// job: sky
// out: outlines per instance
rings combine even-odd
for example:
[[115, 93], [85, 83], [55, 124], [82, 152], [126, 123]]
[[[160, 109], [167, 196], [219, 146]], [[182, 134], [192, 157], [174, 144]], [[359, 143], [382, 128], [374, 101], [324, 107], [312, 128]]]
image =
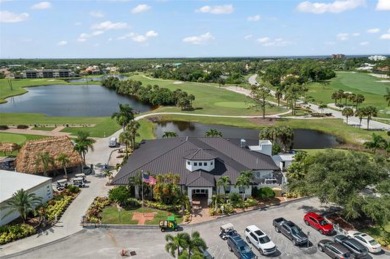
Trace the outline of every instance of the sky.
[[390, 54], [390, 0], [232, 0], [228, 1], [212, 0], [58, 0], [45, 1], [24, 0], [0, 0], [0, 58], [153, 58], [176, 57], [259, 57], [282, 56], [312, 56], [338, 54], [353, 55]]

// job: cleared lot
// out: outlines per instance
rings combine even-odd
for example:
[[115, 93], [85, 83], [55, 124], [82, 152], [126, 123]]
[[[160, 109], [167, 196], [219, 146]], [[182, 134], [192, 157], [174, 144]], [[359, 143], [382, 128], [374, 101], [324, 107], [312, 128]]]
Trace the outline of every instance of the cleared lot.
[[[279, 253], [267, 257], [274, 258], [330, 258], [316, 249], [318, 241], [324, 238], [333, 238], [323, 236], [318, 232], [310, 227], [306, 226], [303, 221], [303, 216], [307, 211], [319, 209], [323, 209], [316, 199], [309, 199], [289, 204], [284, 206], [261, 211], [254, 211], [239, 215], [221, 218], [221, 219], [195, 226], [184, 226], [184, 231], [191, 233], [191, 231], [199, 231], [201, 235], [205, 240], [209, 247], [209, 251], [217, 258], [237, 258], [228, 251], [226, 242], [218, 237], [220, 225], [231, 222], [242, 236], [244, 236], [244, 230], [247, 225], [255, 224], [268, 234], [278, 248]], [[173, 258], [164, 250], [165, 244], [165, 233], [161, 233], [158, 229], [91, 229], [73, 236], [61, 242], [56, 243], [35, 250], [13, 258], [92, 258], [96, 259], [101, 258], [121, 258], [119, 253], [122, 248], [137, 252], [135, 258]], [[281, 234], [276, 233], [272, 225], [272, 220], [277, 217], [282, 217], [293, 221], [303, 229], [306, 233], [310, 232], [309, 238], [314, 245], [310, 248], [294, 246], [291, 241]], [[389, 258], [389, 255], [381, 254], [383, 255], [372, 255], [372, 258]], [[253, 248], [254, 252], [261, 258], [263, 258], [255, 248]]]

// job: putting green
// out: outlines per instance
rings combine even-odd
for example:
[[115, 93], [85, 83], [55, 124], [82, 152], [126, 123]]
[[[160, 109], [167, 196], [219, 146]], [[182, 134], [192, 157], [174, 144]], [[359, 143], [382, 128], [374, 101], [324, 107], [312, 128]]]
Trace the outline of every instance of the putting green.
[[0, 133], [0, 142], [10, 142], [20, 144], [24, 143], [26, 141], [26, 137], [23, 135], [14, 134], [6, 133]]
[[221, 107], [238, 108], [247, 108], [249, 107], [248, 103], [244, 102], [216, 102], [215, 105]]

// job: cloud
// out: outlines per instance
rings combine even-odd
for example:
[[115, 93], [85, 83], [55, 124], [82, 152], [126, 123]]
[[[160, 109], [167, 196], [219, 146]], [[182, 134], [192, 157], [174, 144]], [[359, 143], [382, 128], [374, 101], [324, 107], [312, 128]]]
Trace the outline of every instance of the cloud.
[[99, 11], [92, 11], [88, 14], [93, 17], [100, 18], [104, 17], [104, 13], [103, 13]]
[[110, 21], [106, 21], [101, 23], [93, 25], [92, 28], [92, 29], [97, 30], [114, 30], [127, 28], [127, 23], [120, 22], [116, 23], [114, 23]]
[[40, 10], [48, 9], [51, 8], [51, 3], [49, 2], [40, 2], [36, 4], [32, 6], [31, 5], [31, 9]]
[[249, 39], [253, 38], [253, 35], [251, 34], [249, 34], [245, 36], [244, 37], [245, 40], [249, 40]]
[[145, 12], [151, 9], [152, 8], [148, 5], [144, 4], [139, 4], [141, 5], [138, 5], [134, 8], [131, 10], [131, 13], [135, 14], [139, 14], [140, 13]]
[[313, 3], [308, 1], [302, 2], [297, 6], [297, 10], [303, 12], [309, 13], [320, 14], [328, 12], [333, 13], [340, 13], [349, 10], [354, 9], [365, 4], [365, 0], [336, 0], [330, 3], [325, 3], [315, 2]]
[[215, 39], [211, 33], [209, 32], [206, 33], [198, 36], [192, 36], [186, 37], [182, 39], [183, 42], [198, 45], [205, 44]]
[[360, 33], [352, 33], [351, 35], [355, 37], [360, 36]]
[[132, 41], [140, 43], [143, 43], [147, 41], [151, 38], [157, 37], [158, 35], [158, 33], [153, 30], [149, 30], [151, 31], [148, 31], [144, 34], [140, 34], [134, 33], [132, 32], [121, 36], [116, 39], [120, 40], [124, 40], [130, 38]]
[[370, 28], [372, 29], [368, 29], [367, 32], [368, 33], [377, 33], [381, 30], [378, 28]]
[[349, 39], [349, 34], [347, 33], [338, 33], [336, 37], [337, 37], [337, 39], [341, 41], [345, 41]]
[[29, 14], [27, 13], [23, 13], [17, 14], [12, 12], [6, 11], [0, 11], [0, 23], [15, 23], [25, 21], [27, 18], [28, 20]]
[[78, 39], [77, 40], [77, 41], [82, 42], [84, 42], [88, 40], [86, 39], [100, 35], [104, 33], [104, 31], [93, 31], [93, 32], [89, 34], [85, 33], [81, 33]]
[[389, 11], [390, 9], [390, 1], [386, 0], [378, 0], [377, 7], [376, 5], [376, 10], [383, 11]]
[[384, 39], [389, 40], [390, 38], [390, 28], [387, 32], [387, 33], [381, 35], [380, 38], [380, 39]]
[[260, 15], [254, 15], [256, 16], [251, 16], [247, 17], [247, 21], [255, 22], [260, 20]]
[[256, 40], [256, 41], [262, 45], [262, 46], [269, 47], [275, 46], [278, 47], [286, 46], [290, 44], [291, 43], [281, 38], [277, 38], [273, 39], [269, 37], [263, 37]]
[[362, 46], [370, 45], [369, 44], [369, 42], [366, 41], [358, 43]]
[[68, 44], [68, 42], [63, 40], [64, 41], [60, 41], [56, 44], [59, 46], [63, 46]]
[[210, 6], [206, 5], [208, 6], [204, 6], [196, 10], [196, 12], [206, 13], [215, 14], [231, 14], [234, 10], [233, 5], [226, 5]]

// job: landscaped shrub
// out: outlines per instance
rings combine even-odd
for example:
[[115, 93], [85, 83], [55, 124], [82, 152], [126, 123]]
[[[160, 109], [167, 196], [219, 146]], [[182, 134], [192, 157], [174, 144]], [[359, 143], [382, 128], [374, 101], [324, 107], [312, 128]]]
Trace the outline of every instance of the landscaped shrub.
[[46, 209], [46, 214], [49, 221], [53, 221], [57, 216], [57, 220], [60, 218], [65, 210], [69, 205], [73, 199], [73, 197], [71, 196], [62, 196], [62, 198], [58, 200], [55, 200], [54, 204], [53, 202], [49, 203], [49, 204]]
[[27, 129], [30, 127], [27, 125], [17, 125], [17, 129]]
[[73, 185], [69, 185], [65, 188], [71, 193], [75, 193], [73, 194], [78, 193], [80, 192], [80, 188], [77, 186]]
[[150, 208], [153, 208], [163, 210], [175, 212], [179, 211], [181, 207], [181, 205], [167, 205], [162, 203], [149, 201], [145, 201], [145, 205]]
[[258, 190], [257, 197], [261, 199], [267, 199], [274, 198], [275, 196], [275, 194], [273, 190], [271, 189], [273, 188], [267, 187], [263, 187], [259, 189]]
[[244, 205], [245, 207], [249, 207], [256, 206], [258, 203], [258, 201], [252, 198], [248, 198], [244, 201]]
[[0, 130], [6, 130], [10, 128], [6, 125], [0, 125]]
[[229, 196], [230, 204], [234, 207], [236, 208], [241, 206], [241, 205], [243, 201], [243, 200], [242, 196], [238, 193], [230, 193]]
[[136, 208], [141, 207], [142, 204], [141, 203], [138, 199], [134, 198], [128, 198], [127, 201], [127, 206], [132, 208]]
[[109, 200], [117, 203], [121, 206], [123, 206], [127, 205], [127, 202], [130, 196], [130, 194], [128, 188], [125, 186], [119, 186], [115, 187], [109, 191], [108, 196]]
[[6, 244], [6, 243], [32, 235], [36, 233], [36, 230], [32, 226], [25, 224], [19, 224], [15, 225], [9, 225], [1, 226], [0, 229], [0, 245]]
[[105, 207], [111, 204], [111, 201], [106, 197], [96, 197], [87, 211], [86, 216], [86, 221], [90, 223], [99, 223], [101, 219], [101, 218], [100, 214]]

